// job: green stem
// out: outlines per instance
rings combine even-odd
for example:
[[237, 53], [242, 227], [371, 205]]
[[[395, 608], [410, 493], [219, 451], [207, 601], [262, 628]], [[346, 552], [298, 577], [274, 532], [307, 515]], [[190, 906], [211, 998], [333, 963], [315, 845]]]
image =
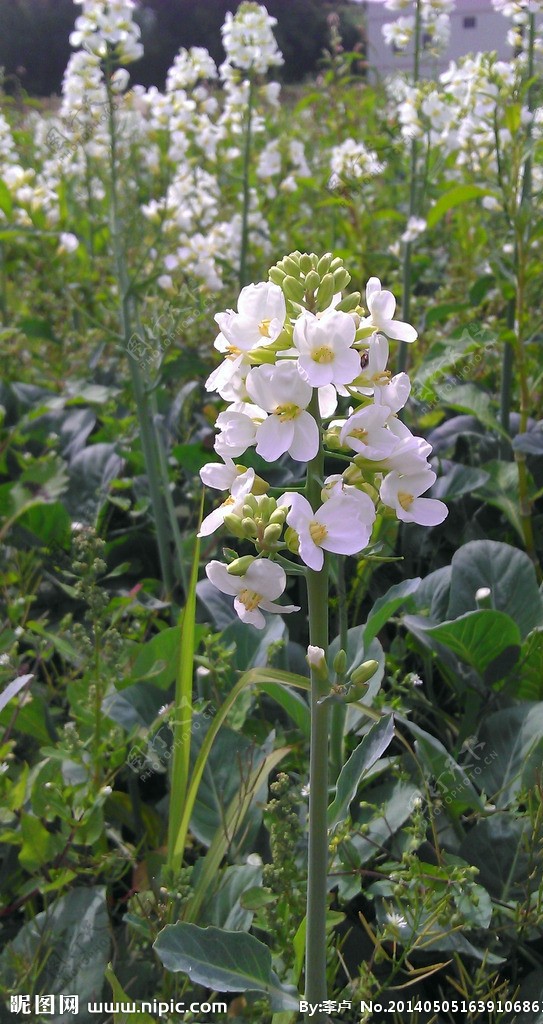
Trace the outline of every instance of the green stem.
[[8, 322], [7, 280], [5, 250], [4, 245], [0, 242], [0, 307], [2, 315], [2, 322], [3, 326], [7, 326]]
[[[143, 455], [148, 479], [156, 531], [159, 557], [163, 583], [168, 595], [172, 592], [174, 582], [169, 547], [168, 527], [158, 469], [159, 455], [148, 405], [148, 398], [140, 367], [135, 359], [130, 358], [129, 362]], [[106, 62], [105, 78], [107, 91], [110, 146], [111, 201], [110, 208], [111, 232], [119, 299], [119, 310], [121, 334], [125, 351], [132, 336], [132, 315], [129, 280], [122, 237], [121, 222], [119, 211], [117, 167], [117, 140], [114, 99], [111, 87], [109, 62]]]
[[[327, 687], [312, 669], [311, 674], [311, 732], [309, 786], [309, 837], [306, 929], [305, 996], [310, 1003], [322, 1003], [327, 997], [326, 974], [326, 928], [328, 849], [327, 807], [328, 803], [328, 703], [319, 704], [319, 699], [327, 693]], [[307, 570], [307, 584], [309, 615], [309, 643], [326, 651], [328, 647], [328, 573], [325, 561], [322, 571]], [[308, 465], [307, 474], [306, 495], [314, 510], [320, 506], [324, 463], [324, 452], [321, 441], [317, 455]], [[309, 410], [320, 426], [317, 390], [314, 390]], [[310, 1018], [316, 1024], [325, 1024], [326, 1013], [318, 1012]]]
[[239, 270], [239, 288], [243, 288], [247, 282], [247, 259], [249, 243], [249, 215], [250, 193], [250, 171], [252, 128], [252, 120], [254, 91], [252, 78], [249, 78], [249, 88], [247, 109], [243, 169], [243, 194], [242, 227], [241, 246]]
[[[345, 704], [333, 704], [331, 714], [330, 737], [330, 749], [331, 781], [336, 782], [342, 768], [344, 759], [344, 737], [346, 714], [347, 709]], [[348, 634], [348, 621], [346, 595], [345, 570], [345, 556], [337, 556], [337, 590], [340, 648], [347, 652]]]
[[[404, 243], [402, 266], [402, 321], [410, 323], [410, 306], [412, 275], [412, 263], [411, 259], [412, 247], [411, 242]], [[410, 164], [410, 177], [408, 219], [415, 216], [417, 207], [417, 167], [418, 145], [416, 138], [411, 141]], [[421, 0], [416, 0], [414, 44], [413, 85], [417, 85], [420, 75], [421, 16]], [[407, 365], [408, 344], [400, 341], [398, 353], [398, 372], [405, 372]]]

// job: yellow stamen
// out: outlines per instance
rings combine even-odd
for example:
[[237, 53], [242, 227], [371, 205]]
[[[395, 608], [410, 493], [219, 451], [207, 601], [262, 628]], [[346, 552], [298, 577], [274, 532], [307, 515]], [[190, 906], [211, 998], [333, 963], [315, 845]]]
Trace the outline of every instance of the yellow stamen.
[[378, 373], [374, 375], [372, 379], [372, 383], [377, 386], [382, 386], [390, 384], [391, 375], [391, 371], [386, 370]]
[[356, 428], [349, 431], [349, 436], [353, 437], [363, 443], [366, 443], [366, 439], [368, 435], [368, 432], [362, 428]]
[[261, 335], [265, 337], [270, 337], [269, 328], [271, 323], [271, 319], [264, 319], [259, 323], [258, 328]]
[[229, 345], [227, 350], [229, 355], [236, 357], [242, 354], [242, 350], [237, 347], [233, 345]]
[[276, 407], [274, 413], [282, 422], [295, 420], [301, 413], [301, 408], [294, 404], [284, 404]]
[[325, 364], [333, 362], [334, 358], [334, 350], [327, 346], [322, 346], [322, 347], [313, 351], [312, 355], [312, 359], [316, 362], [321, 364]]
[[408, 493], [404, 492], [398, 492], [398, 500], [403, 509], [407, 512], [409, 511], [411, 505], [414, 500], [414, 496]]
[[249, 612], [254, 611], [258, 606], [262, 598], [262, 595], [245, 588], [239, 592], [239, 598]]
[[311, 538], [316, 545], [320, 545], [328, 534], [327, 527], [316, 521], [312, 521], [309, 526], [309, 531]]

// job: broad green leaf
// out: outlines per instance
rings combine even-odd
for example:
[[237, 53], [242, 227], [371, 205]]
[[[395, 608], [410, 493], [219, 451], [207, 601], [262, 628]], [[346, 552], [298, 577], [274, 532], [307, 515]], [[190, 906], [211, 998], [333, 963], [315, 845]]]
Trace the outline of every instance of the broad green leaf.
[[522, 544], [524, 539], [520, 507], [520, 503], [517, 465], [513, 462], [506, 462], [498, 460], [494, 460], [482, 466], [488, 478], [485, 484], [477, 486], [477, 492], [475, 496], [496, 507], [502, 512], [517, 532]]
[[20, 863], [27, 871], [32, 872], [39, 870], [44, 865], [49, 863], [64, 849], [65, 841], [61, 834], [49, 832], [37, 817], [23, 812], [21, 819], [22, 844], [19, 856]]
[[480, 198], [492, 194], [490, 190], [467, 184], [467, 185], [457, 185], [444, 195], [439, 198], [427, 215], [427, 226], [431, 228], [450, 210], [473, 199]]
[[146, 681], [152, 681], [153, 685], [161, 689], [166, 689], [174, 682], [176, 673], [176, 659], [178, 654], [180, 633], [179, 625], [164, 630], [136, 648], [136, 656], [128, 676], [123, 680], [119, 681], [118, 688], [123, 689], [136, 683]]
[[510, 691], [514, 697], [532, 701], [543, 700], [543, 629], [539, 628], [529, 634], [522, 646], [519, 662], [516, 670], [512, 673], [509, 686]]
[[483, 747], [484, 756], [480, 762], [477, 783], [498, 807], [505, 807], [514, 802], [516, 796], [521, 789], [532, 786], [543, 761], [543, 703], [536, 702], [503, 709], [485, 718], [479, 732], [479, 740]]
[[457, 499], [465, 494], [470, 494], [476, 489], [485, 485], [489, 479], [489, 474], [481, 469], [453, 463], [446, 471], [444, 475], [438, 478], [432, 489], [431, 496], [438, 499], [451, 501]]
[[368, 826], [364, 834], [355, 834], [351, 840], [361, 864], [367, 863], [375, 854], [378, 849], [389, 841], [402, 826], [412, 813], [414, 800], [421, 797], [420, 789], [412, 784], [393, 780], [381, 784], [369, 791], [366, 797], [366, 802], [358, 811], [356, 818], [357, 826]]
[[296, 725], [302, 734], [308, 739], [310, 735], [310, 708], [306, 701], [295, 691], [281, 684], [273, 683], [264, 683], [259, 686], [260, 691], [267, 694], [273, 698], [287, 713]]
[[440, 740], [407, 719], [399, 719], [415, 738], [416, 742], [415, 746], [418, 757], [426, 768], [428, 775], [433, 777], [442, 796], [444, 805], [451, 816], [456, 818], [467, 809], [484, 811], [484, 805], [479, 795], [475, 789], [466, 770], [459, 766]]
[[244, 897], [249, 893], [275, 899], [274, 895], [262, 889], [262, 866], [247, 864], [228, 865], [221, 873], [218, 888], [211, 891], [208, 900], [204, 901], [199, 913], [199, 921], [202, 926], [209, 925], [240, 932], [250, 930], [255, 910], [259, 909], [258, 906], [248, 904]]
[[346, 762], [341, 771], [337, 783], [335, 799], [328, 808], [328, 827], [333, 828], [345, 819], [348, 813], [350, 804], [356, 794], [358, 787], [364, 776], [389, 746], [394, 736], [394, 719], [393, 714], [382, 718], [373, 725]]
[[452, 384], [439, 382], [434, 385], [436, 393], [443, 404], [460, 412], [473, 414], [485, 427], [494, 432], [503, 433], [497, 418], [490, 395], [473, 383], [461, 384]]
[[530, 876], [530, 865], [529, 842], [530, 828], [527, 820], [506, 812], [493, 814], [477, 822], [461, 843], [459, 853], [462, 858], [479, 869], [478, 880], [494, 898], [505, 901], [526, 899], [527, 888], [533, 889], [537, 887], [537, 880]]
[[464, 614], [455, 619], [427, 629], [428, 635], [447, 647], [478, 671], [486, 682], [490, 684], [503, 678], [519, 659], [521, 639], [518, 626], [506, 613], [488, 609], [483, 609]]
[[539, 425], [539, 429], [535, 429], [527, 433], [519, 434], [513, 439], [512, 446], [515, 451], [520, 451], [525, 453], [539, 456], [543, 456], [543, 430]]
[[[36, 979], [35, 991], [49, 993], [77, 993], [79, 997], [78, 1023], [89, 1024], [97, 1018], [87, 1012], [87, 1002], [100, 1000], [111, 946], [105, 887], [74, 888], [22, 926], [14, 940], [5, 947], [0, 957], [0, 979], [5, 986], [11, 986], [21, 961], [32, 964]], [[66, 1016], [57, 1013], [48, 1017], [52, 1024], [65, 1024]]]
[[447, 611], [447, 619], [451, 620], [477, 607], [475, 595], [479, 588], [486, 587], [490, 588], [493, 607], [509, 615], [518, 625], [521, 636], [525, 637], [533, 628], [543, 624], [543, 601], [539, 592], [534, 568], [528, 556], [517, 548], [492, 540], [476, 540], [463, 545], [453, 556], [449, 605]]
[[290, 990], [283, 986], [272, 970], [270, 949], [252, 935], [210, 927], [204, 929], [192, 924], [180, 923], [165, 926], [152, 946], [167, 971], [186, 973], [192, 982], [218, 992], [235, 992], [258, 991], [267, 993], [271, 997], [273, 1010], [298, 1009], [298, 1001]]
[[421, 582], [420, 576], [416, 578], [404, 581], [391, 587], [384, 596], [378, 599], [374, 605], [368, 617], [363, 634], [364, 651], [368, 651], [371, 641], [387, 623], [398, 608], [407, 603], [416, 592]]

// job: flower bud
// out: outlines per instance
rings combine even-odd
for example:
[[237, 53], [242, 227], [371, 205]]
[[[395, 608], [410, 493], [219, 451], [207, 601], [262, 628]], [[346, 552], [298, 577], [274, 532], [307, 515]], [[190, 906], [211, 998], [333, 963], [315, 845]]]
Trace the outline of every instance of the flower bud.
[[353, 292], [345, 297], [337, 304], [335, 308], [340, 311], [346, 312], [350, 312], [359, 306], [361, 296], [360, 292]]
[[276, 352], [271, 347], [267, 348], [255, 348], [245, 354], [248, 360], [254, 365], [258, 365], [265, 363], [274, 364], [276, 360]]
[[297, 279], [292, 276], [287, 276], [284, 280], [282, 286], [283, 292], [286, 297], [296, 302], [302, 302], [304, 298], [304, 288], [300, 280]]
[[[378, 662], [372, 659], [365, 662], [353, 670], [350, 679], [352, 687], [358, 687], [369, 682], [379, 667]], [[357, 699], [355, 696], [350, 699]]]
[[292, 256], [288, 256], [283, 259], [282, 263], [286, 274], [298, 278], [300, 271], [300, 265], [299, 260], [292, 259]]
[[475, 599], [478, 609], [492, 609], [493, 605], [492, 602], [492, 593], [490, 588], [486, 587], [480, 587], [475, 594]]
[[294, 554], [298, 554], [299, 548], [299, 536], [297, 532], [292, 527], [288, 527], [285, 533], [284, 539], [286, 544], [289, 551]]
[[265, 528], [263, 536], [263, 541], [265, 545], [274, 545], [278, 541], [281, 536], [282, 530], [283, 528], [281, 524], [276, 523], [272, 523]]
[[331, 260], [329, 270], [332, 274], [338, 269], [343, 269], [343, 261], [340, 257], [336, 257]]
[[328, 681], [328, 669], [326, 664], [325, 653], [323, 649], [317, 646], [308, 645], [306, 659], [311, 671], [320, 681]]
[[269, 274], [269, 278], [270, 282], [275, 284], [281, 286], [286, 275], [284, 271], [277, 266], [275, 266], [270, 269]]
[[335, 656], [333, 663], [333, 668], [335, 672], [338, 676], [344, 675], [346, 670], [347, 664], [347, 657], [346, 653], [344, 649], [340, 649]]
[[343, 267], [334, 271], [333, 276], [334, 288], [334, 292], [341, 291], [347, 287], [351, 279], [351, 276], [347, 270]]
[[244, 576], [250, 566], [255, 561], [254, 556], [250, 555], [245, 555], [236, 559], [227, 566], [227, 571], [230, 575], [239, 576]]
[[272, 513], [269, 518], [269, 524], [278, 524], [282, 526], [284, 524], [288, 510], [286, 507], [282, 506], [276, 508]]
[[244, 532], [244, 536], [250, 538], [254, 538], [258, 535], [258, 530], [256, 525], [253, 519], [248, 517], [242, 518], [242, 527]]
[[224, 525], [228, 532], [239, 539], [242, 539], [246, 536], [242, 525], [242, 518], [232, 513], [227, 513], [224, 517]]
[[305, 253], [300, 256], [300, 262], [299, 266], [303, 274], [307, 276], [311, 272], [313, 272], [313, 262], [312, 255]]
[[317, 271], [321, 277], [328, 273], [332, 262], [332, 258], [333, 258], [331, 253], [325, 253], [319, 260], [317, 266]]
[[327, 274], [322, 279], [317, 294], [317, 303], [320, 310], [326, 309], [332, 301], [334, 294], [334, 278], [332, 274]]
[[313, 293], [319, 287], [320, 283], [320, 276], [315, 270], [311, 270], [310, 272], [306, 274], [305, 281], [305, 289], [306, 293]]
[[252, 493], [258, 496], [266, 493], [269, 487], [269, 485], [267, 481], [257, 475], [256, 475], [253, 482], [252, 489]]

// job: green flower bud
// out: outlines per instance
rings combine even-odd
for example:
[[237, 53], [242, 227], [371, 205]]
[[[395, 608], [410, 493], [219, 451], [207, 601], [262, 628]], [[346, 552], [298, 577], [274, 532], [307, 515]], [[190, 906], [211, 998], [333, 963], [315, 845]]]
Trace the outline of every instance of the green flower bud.
[[344, 290], [348, 285], [351, 279], [351, 276], [347, 270], [343, 267], [334, 271], [333, 275], [334, 289], [335, 292]]
[[332, 451], [339, 450], [343, 447], [341, 444], [339, 437], [339, 429], [333, 428], [324, 432], [324, 442], [327, 448], [328, 448]]
[[347, 312], [351, 312], [359, 306], [361, 296], [359, 292], [353, 292], [345, 297], [337, 304], [335, 308], [341, 311]]
[[315, 270], [311, 270], [310, 272], [306, 274], [305, 281], [305, 289], [306, 293], [312, 294], [315, 290], [319, 288], [320, 282], [320, 276]]
[[285, 532], [285, 542], [289, 551], [294, 554], [298, 554], [299, 548], [299, 536], [297, 532], [289, 526]]
[[281, 286], [286, 275], [284, 271], [277, 266], [275, 266], [270, 269], [269, 274], [269, 278], [270, 282], [275, 284]]
[[269, 518], [269, 523], [283, 525], [285, 521], [288, 511], [286, 507], [282, 506], [276, 508], [272, 513]]
[[292, 259], [292, 256], [288, 256], [283, 259], [283, 266], [287, 274], [296, 278], [300, 277], [299, 276], [300, 270], [300, 264], [299, 260]]
[[244, 532], [244, 536], [250, 538], [254, 538], [258, 535], [258, 530], [256, 525], [253, 519], [248, 517], [242, 518], [242, 527]]
[[334, 273], [334, 271], [338, 269], [343, 268], [343, 261], [340, 257], [336, 257], [331, 260], [329, 272]]
[[270, 347], [262, 348], [256, 348], [244, 354], [253, 365], [259, 365], [263, 363], [274, 364], [276, 360], [276, 352]]
[[312, 258], [310, 254], [305, 253], [301, 255], [299, 264], [301, 272], [305, 275], [309, 274], [313, 269], [313, 262]]
[[274, 511], [276, 507], [276, 500], [270, 496], [261, 496], [259, 503], [259, 512], [262, 519], [268, 522], [271, 515]]
[[329, 272], [330, 266], [333, 258], [331, 253], [325, 253], [319, 260], [317, 266], [317, 271], [321, 277], [322, 277]]
[[347, 657], [346, 653], [344, 649], [340, 649], [335, 656], [333, 663], [333, 668], [335, 672], [338, 676], [344, 675], [347, 665]]
[[287, 298], [295, 302], [302, 302], [305, 294], [303, 285], [300, 280], [297, 279], [292, 276], [287, 276], [284, 280], [282, 286], [284, 294]]
[[238, 576], [243, 576], [247, 571], [255, 559], [253, 555], [246, 555], [238, 558], [229, 564], [226, 571], [231, 575]]
[[269, 487], [269, 485], [267, 481], [255, 474], [252, 490], [253, 495], [261, 495], [266, 493]]
[[242, 539], [246, 536], [242, 525], [242, 518], [232, 513], [227, 513], [224, 517], [224, 525], [228, 532], [239, 539]]
[[357, 686], [363, 683], [367, 683], [373, 676], [379, 667], [378, 662], [372, 659], [365, 662], [353, 670], [351, 677], [351, 681], [352, 685]]
[[271, 545], [276, 543], [281, 536], [282, 530], [282, 525], [277, 523], [270, 524], [264, 529], [263, 540], [265, 545]]
[[326, 274], [322, 279], [317, 294], [317, 304], [319, 309], [322, 310], [328, 307], [333, 299], [334, 291], [334, 276], [331, 274]]

